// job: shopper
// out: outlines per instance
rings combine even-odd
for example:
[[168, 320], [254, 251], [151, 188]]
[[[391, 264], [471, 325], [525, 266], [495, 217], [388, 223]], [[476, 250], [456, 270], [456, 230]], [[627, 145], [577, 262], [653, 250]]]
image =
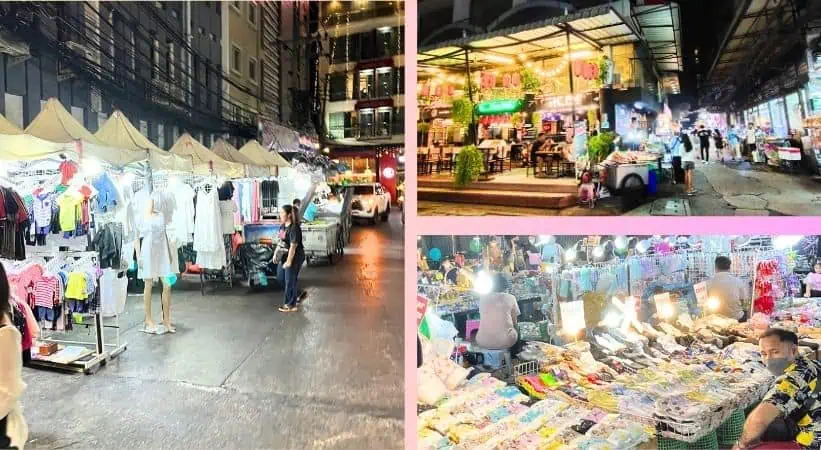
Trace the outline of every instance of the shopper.
[[732, 154], [732, 159], [737, 160], [741, 160], [740, 145], [740, 140], [739, 133], [735, 126], [728, 129], [727, 138], [729, 143]]
[[691, 196], [695, 194], [694, 183], [695, 154], [691, 140], [686, 132], [681, 132], [681, 138], [684, 150], [681, 153], [682, 167], [684, 171], [685, 187], [685, 191], [686, 195]]
[[771, 373], [776, 377], [770, 389], [756, 408], [747, 416], [742, 433], [734, 449], [792, 449], [809, 448], [818, 449], [821, 445], [821, 403], [817, 395], [819, 376], [821, 369], [817, 362], [798, 354], [798, 338], [795, 333], [782, 329], [770, 328], [759, 337], [759, 346], [762, 359]]
[[530, 164], [534, 171], [534, 175], [536, 172], [538, 159], [537, 152], [541, 151], [547, 140], [547, 135], [544, 133], [540, 133], [537, 138], [532, 144], [530, 148]]
[[821, 297], [821, 260], [815, 262], [814, 267], [814, 271], [808, 274], [805, 280], [806, 289], [805, 290], [805, 297]]
[[730, 273], [731, 265], [731, 260], [725, 256], [718, 256], [715, 260], [715, 274], [709, 285], [709, 295], [716, 297], [719, 301], [719, 307], [715, 312], [725, 317], [742, 321], [746, 321], [746, 313], [743, 311], [742, 304], [743, 299], [749, 298], [747, 285], [738, 278]]
[[709, 163], [710, 149], [710, 145], [711, 131], [705, 128], [703, 124], [699, 127], [697, 134], [700, 144], [701, 158], [705, 163]]
[[278, 277], [285, 288], [284, 294], [285, 298], [284, 305], [278, 309], [282, 312], [293, 312], [298, 311], [298, 293], [297, 282], [300, 269], [305, 260], [302, 235], [301, 229], [296, 214], [292, 205], [285, 205], [282, 209], [281, 218], [286, 230], [283, 241], [288, 250], [278, 272]]
[[27, 386], [22, 379], [22, 348], [21, 343], [22, 337], [19, 330], [14, 326], [12, 318], [12, 309], [10, 297], [10, 288], [6, 274], [2, 264], [0, 264], [0, 449], [16, 448], [22, 450], [28, 437], [28, 428], [23, 416], [19, 400]]
[[749, 123], [746, 132], [746, 137], [745, 141], [746, 149], [746, 155], [752, 157], [752, 155], [756, 149], [756, 144], [757, 132], [756, 128], [753, 123]]
[[[302, 217], [301, 214], [301, 199], [295, 198], [292, 203], [295, 213], [294, 213], [298, 219]], [[307, 291], [300, 288], [298, 296], [298, 303], [302, 303], [307, 297]]]
[[520, 312], [516, 298], [512, 295], [505, 292], [507, 282], [501, 274], [497, 273], [493, 276], [492, 292], [481, 297], [479, 305], [480, 315], [479, 329], [476, 338], [476, 343], [481, 347], [491, 350], [505, 350], [510, 349], [515, 354], [515, 347], [518, 340], [517, 323]]

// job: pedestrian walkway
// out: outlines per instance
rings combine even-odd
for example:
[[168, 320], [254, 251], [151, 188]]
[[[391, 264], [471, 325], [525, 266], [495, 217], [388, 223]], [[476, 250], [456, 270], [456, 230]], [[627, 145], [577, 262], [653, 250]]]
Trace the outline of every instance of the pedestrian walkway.
[[[173, 316], [179, 332], [175, 335], [146, 335], [136, 331], [143, 319], [142, 296], [130, 297], [123, 323], [127, 351], [95, 375], [72, 375], [29, 369], [23, 371], [28, 388], [22, 403], [31, 431], [28, 449], [93, 448], [185, 448], [303, 448], [398, 449], [403, 447], [404, 400], [403, 331], [403, 229], [396, 213], [388, 223], [354, 229], [353, 242], [338, 265], [307, 267], [299, 277], [310, 296], [299, 313], [281, 314], [275, 309], [282, 303], [282, 291], [274, 288], [264, 292], [252, 292], [240, 285], [231, 290], [217, 287], [213, 295], [201, 296], [198, 284], [182, 281], [173, 293]], [[155, 311], [160, 311], [158, 290], [155, 296]]]

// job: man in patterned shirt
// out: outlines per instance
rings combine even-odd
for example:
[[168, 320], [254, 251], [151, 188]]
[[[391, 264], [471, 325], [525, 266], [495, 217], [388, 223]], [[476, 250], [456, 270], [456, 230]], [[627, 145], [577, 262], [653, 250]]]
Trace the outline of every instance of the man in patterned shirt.
[[[797, 448], [817, 450], [821, 449], [821, 403], [818, 399], [818, 379], [821, 369], [817, 363], [798, 354], [798, 338], [796, 334], [786, 330], [773, 328], [768, 330], [761, 335], [759, 345], [763, 362], [776, 378], [773, 385], [762, 401], [748, 416], [741, 437], [735, 447], [736, 449], [759, 448], [776, 448], [780, 449]], [[770, 445], [755, 446], [763, 440], [771, 442]], [[798, 447], [788, 441], [794, 441]], [[780, 441], [777, 445], [773, 441]]]

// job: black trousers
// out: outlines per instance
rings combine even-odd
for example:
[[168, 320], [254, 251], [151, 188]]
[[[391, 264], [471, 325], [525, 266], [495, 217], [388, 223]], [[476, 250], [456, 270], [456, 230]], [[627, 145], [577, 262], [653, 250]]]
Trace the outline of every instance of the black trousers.
[[702, 143], [700, 146], [701, 154], [701, 158], [705, 161], [709, 161], [709, 144], [706, 145]]

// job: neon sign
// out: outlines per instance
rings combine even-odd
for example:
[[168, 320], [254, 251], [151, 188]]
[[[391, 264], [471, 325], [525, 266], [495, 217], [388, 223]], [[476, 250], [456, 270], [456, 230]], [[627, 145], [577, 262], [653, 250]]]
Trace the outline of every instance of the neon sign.
[[515, 99], [510, 99], [508, 100], [498, 100], [482, 102], [477, 105], [477, 112], [481, 115], [489, 115], [511, 113], [516, 112], [521, 109], [522, 104], [521, 100]]

